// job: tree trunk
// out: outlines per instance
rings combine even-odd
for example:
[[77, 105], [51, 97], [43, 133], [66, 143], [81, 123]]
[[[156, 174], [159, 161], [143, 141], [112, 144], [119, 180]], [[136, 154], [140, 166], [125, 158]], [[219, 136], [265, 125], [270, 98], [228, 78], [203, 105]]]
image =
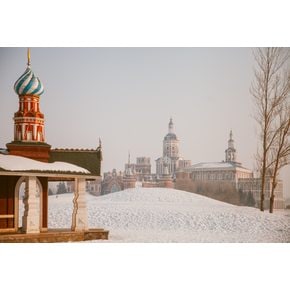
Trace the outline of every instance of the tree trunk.
[[272, 213], [273, 213], [274, 204], [274, 200], [275, 196], [274, 194], [272, 195], [271, 195], [270, 199], [270, 203], [269, 212]]
[[272, 185], [270, 199], [269, 212], [272, 213], [273, 213], [274, 206], [274, 202], [275, 196], [274, 192], [277, 185], [276, 179], [276, 175], [274, 175]]
[[277, 186], [277, 182], [276, 179], [278, 168], [277, 164], [276, 162], [275, 171], [274, 169], [274, 174], [272, 182], [272, 186], [271, 190], [270, 199], [269, 212], [272, 213], [273, 213], [274, 205], [275, 194], [274, 194], [276, 186]]
[[[260, 210], [263, 211], [264, 211], [264, 205], [265, 193], [264, 195], [265, 185], [266, 169], [266, 160], [265, 162], [264, 160], [263, 164], [261, 176], [261, 186], [260, 203]], [[265, 156], [264, 159], [265, 160]]]
[[262, 190], [260, 198], [260, 210], [263, 211], [264, 211], [264, 194]]

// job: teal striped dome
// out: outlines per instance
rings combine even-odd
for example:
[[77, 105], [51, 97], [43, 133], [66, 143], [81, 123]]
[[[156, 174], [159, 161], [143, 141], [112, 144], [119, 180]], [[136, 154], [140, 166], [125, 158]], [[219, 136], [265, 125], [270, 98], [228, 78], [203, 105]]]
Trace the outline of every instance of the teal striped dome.
[[14, 87], [15, 92], [20, 96], [21, 95], [35, 95], [39, 96], [45, 91], [41, 82], [34, 74], [30, 67], [31, 66], [28, 66], [24, 73], [21, 75], [19, 79], [15, 82]]

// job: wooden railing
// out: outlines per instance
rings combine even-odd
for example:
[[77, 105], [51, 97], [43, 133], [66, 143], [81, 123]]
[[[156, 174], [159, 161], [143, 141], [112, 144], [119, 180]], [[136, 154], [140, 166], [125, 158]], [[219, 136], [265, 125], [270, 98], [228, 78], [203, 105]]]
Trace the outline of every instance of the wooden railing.
[[14, 218], [14, 215], [12, 214], [7, 214], [5, 215], [0, 215], [0, 219], [13, 218]]

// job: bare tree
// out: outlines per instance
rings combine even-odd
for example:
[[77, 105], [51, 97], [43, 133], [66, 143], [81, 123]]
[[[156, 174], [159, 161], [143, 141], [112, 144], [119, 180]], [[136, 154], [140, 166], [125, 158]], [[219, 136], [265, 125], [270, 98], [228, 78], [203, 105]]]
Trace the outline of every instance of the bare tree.
[[[278, 120], [285, 115], [284, 111], [289, 97], [289, 85], [290, 81], [289, 72], [289, 48], [256, 48], [253, 53], [256, 63], [256, 67], [254, 72], [255, 77], [251, 87], [251, 93], [255, 103], [256, 111], [255, 118], [259, 127], [261, 142], [260, 141], [257, 157], [258, 169], [260, 173], [261, 181], [260, 210], [264, 212], [265, 186], [265, 180], [271, 169], [275, 168], [273, 157], [275, 156], [273, 148], [278, 148], [279, 139], [281, 136], [281, 132], [285, 129]], [[282, 161], [284, 157], [281, 157], [276, 150], [277, 168], [280, 169], [283, 163]], [[279, 171], [276, 170], [276, 178]], [[286, 142], [287, 136], [282, 143]]]
[[[270, 151], [270, 172], [272, 173], [272, 177], [270, 198], [269, 213], [273, 213], [275, 195], [275, 191], [277, 184], [277, 180], [281, 168], [289, 163], [290, 149], [289, 135], [290, 133], [290, 107], [288, 102], [286, 105], [282, 107], [279, 113], [278, 122], [278, 126], [277, 128], [278, 132], [277, 137]], [[290, 87], [290, 85], [287, 86]]]

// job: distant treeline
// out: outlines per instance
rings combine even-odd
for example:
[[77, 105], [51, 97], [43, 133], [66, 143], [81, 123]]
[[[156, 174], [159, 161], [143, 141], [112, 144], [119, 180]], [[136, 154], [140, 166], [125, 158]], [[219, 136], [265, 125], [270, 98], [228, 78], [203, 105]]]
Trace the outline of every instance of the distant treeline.
[[244, 193], [241, 191], [236, 190], [235, 186], [227, 182], [209, 181], [204, 182], [202, 181], [194, 181], [190, 179], [177, 179], [175, 183], [175, 189], [182, 190], [198, 194], [224, 202], [226, 202], [234, 205], [249, 206], [255, 207], [255, 201], [252, 193]]

